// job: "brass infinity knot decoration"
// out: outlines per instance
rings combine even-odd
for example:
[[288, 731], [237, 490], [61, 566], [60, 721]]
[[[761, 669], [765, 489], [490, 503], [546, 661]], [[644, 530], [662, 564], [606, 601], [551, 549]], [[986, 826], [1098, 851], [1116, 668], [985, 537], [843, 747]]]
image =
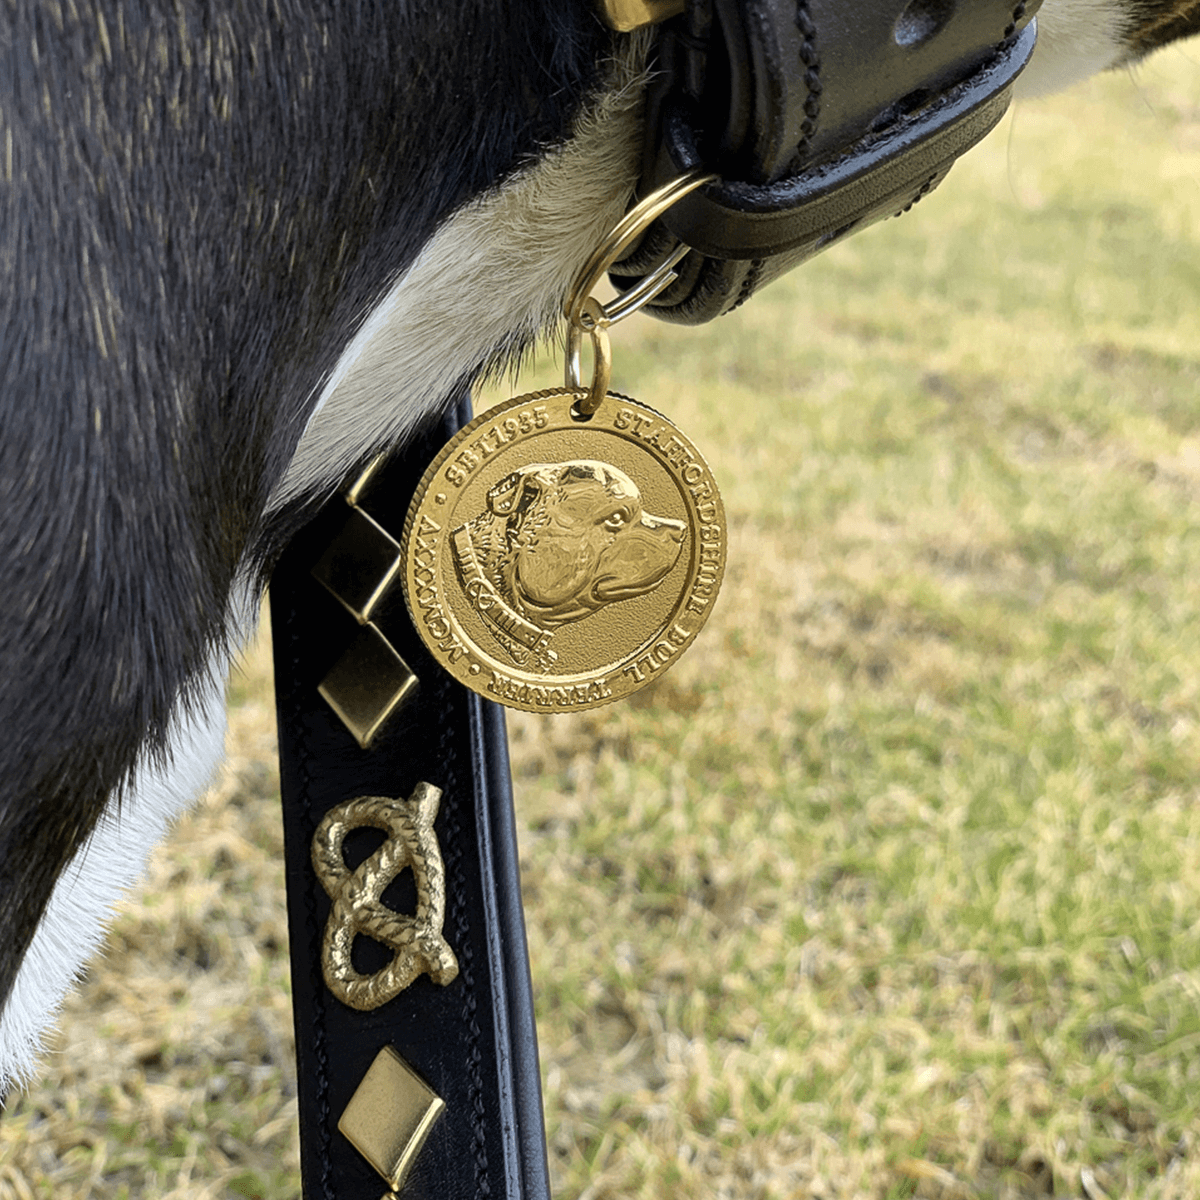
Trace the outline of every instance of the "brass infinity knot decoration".
[[[391, 1000], [424, 972], [437, 984], [448, 984], [458, 975], [458, 961], [441, 933], [445, 911], [445, 872], [433, 825], [441, 796], [440, 788], [421, 782], [408, 800], [383, 797], [360, 797], [329, 810], [318, 827], [312, 841], [312, 859], [316, 874], [332, 903], [322, 945], [322, 965], [325, 983], [338, 999], [355, 1010], [369, 1011]], [[388, 834], [387, 840], [352, 871], [345, 863], [342, 844], [352, 829], [371, 826]], [[375, 974], [364, 975], [354, 967], [351, 957], [354, 940], [361, 933], [392, 949], [393, 960]], [[411, 867], [418, 896], [413, 915], [396, 913], [381, 902], [381, 895], [402, 870]]]

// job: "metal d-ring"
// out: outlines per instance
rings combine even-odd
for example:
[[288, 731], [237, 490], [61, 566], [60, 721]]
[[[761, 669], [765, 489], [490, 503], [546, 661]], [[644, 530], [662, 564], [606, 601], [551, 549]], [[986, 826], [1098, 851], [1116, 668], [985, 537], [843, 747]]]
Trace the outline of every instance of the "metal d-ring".
[[564, 306], [568, 324], [565, 370], [565, 385], [573, 391], [584, 392], [581, 371], [581, 351], [583, 335], [587, 334], [592, 342], [594, 362], [592, 382], [574, 408], [585, 418], [594, 413], [607, 394], [611, 373], [612, 356], [607, 330], [609, 326], [637, 311], [667, 288], [677, 277], [676, 266], [688, 251], [688, 246], [680, 244], [657, 267], [634, 286], [605, 305], [591, 295], [609, 270], [652, 223], [680, 199], [717, 177], [694, 172], [680, 177], [650, 194], [631, 209], [590, 256], [576, 280]]
[[[716, 179], [716, 175], [691, 172], [680, 177], [651, 193], [629, 211], [591, 255], [577, 277], [564, 306], [564, 312], [570, 326], [584, 332], [590, 332], [585, 305], [610, 268], [618, 261], [648, 227], [679, 200], [698, 188]], [[597, 304], [607, 326], [637, 311], [678, 278], [674, 268], [688, 251], [688, 246], [680, 245], [652, 272], [631, 289], [604, 305]]]

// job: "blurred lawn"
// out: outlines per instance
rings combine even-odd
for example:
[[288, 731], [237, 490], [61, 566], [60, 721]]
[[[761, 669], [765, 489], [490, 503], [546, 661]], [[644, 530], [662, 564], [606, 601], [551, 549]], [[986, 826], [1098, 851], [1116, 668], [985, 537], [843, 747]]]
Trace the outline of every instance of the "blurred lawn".
[[[725, 594], [700, 644], [658, 685], [624, 706], [566, 718], [511, 718], [555, 1192], [562, 1198], [1200, 1196], [1200, 465], [1200, 51], [1175, 51], [1131, 78], [1107, 77], [1052, 101], [1026, 105], [914, 212], [837, 248], [712, 327], [686, 331], [643, 322], [617, 331], [615, 385], [668, 412], [705, 450], [724, 485], [733, 543]], [[0, 1122], [0, 1197], [289, 1197], [298, 1193], [283, 904], [267, 659], [260, 647], [235, 690], [230, 766], [221, 785], [159, 855], [149, 890], [121, 915], [109, 953], [69, 1005], [46, 1075]], [[553, 362], [521, 380], [524, 390], [558, 379]]]

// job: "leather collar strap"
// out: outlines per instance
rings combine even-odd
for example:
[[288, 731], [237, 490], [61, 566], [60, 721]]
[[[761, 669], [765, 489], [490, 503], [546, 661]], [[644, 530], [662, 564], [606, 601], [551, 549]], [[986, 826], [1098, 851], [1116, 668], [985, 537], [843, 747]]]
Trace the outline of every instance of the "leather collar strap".
[[659, 316], [685, 324], [701, 323], [736, 307], [758, 288], [852, 231], [906, 209], [938, 185], [956, 159], [994, 127], [1008, 106], [1014, 81], [1034, 50], [1036, 0], [707, 0], [689, 0], [686, 12], [661, 26], [657, 83], [652, 89], [642, 195], [689, 170], [720, 177], [673, 206], [611, 275], [617, 289], [626, 291], [681, 243], [691, 248], [677, 268], [679, 278], [650, 305]]
[[[311, 571], [345, 532], [349, 508], [339, 498], [296, 537], [279, 564], [271, 585], [304, 1195], [307, 1200], [377, 1200], [403, 1187], [405, 1194], [451, 1200], [549, 1200], [536, 1042], [502, 711], [459, 686], [431, 661], [409, 619], [399, 589], [385, 591], [372, 612], [373, 625], [415, 673], [420, 684], [364, 750], [317, 690], [363, 630]], [[361, 506], [378, 529], [399, 533], [413, 488], [432, 455], [470, 411], [465, 401], [450, 430], [439, 430], [380, 471]]]

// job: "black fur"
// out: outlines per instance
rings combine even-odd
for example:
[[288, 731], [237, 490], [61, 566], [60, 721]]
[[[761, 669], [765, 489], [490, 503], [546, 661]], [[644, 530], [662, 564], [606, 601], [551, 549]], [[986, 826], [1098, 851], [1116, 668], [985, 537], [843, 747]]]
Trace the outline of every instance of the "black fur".
[[289, 460], [320, 382], [371, 305], [447, 214], [564, 134], [597, 73], [607, 41], [588, 0], [243, 0], [97, 0], [79, 4], [6, 0], [0, 9], [0, 664], [0, 1009], [55, 881], [146, 743], [160, 749], [171, 710], [222, 637], [229, 589], [240, 562], [266, 563], [302, 514], [293, 510], [268, 530], [261, 520], [265, 499]]
[[1200, 33], [1200, 0], [1126, 0], [1126, 10], [1128, 14], [1128, 31], [1127, 36], [1132, 58], [1139, 57], [1179, 39]]

